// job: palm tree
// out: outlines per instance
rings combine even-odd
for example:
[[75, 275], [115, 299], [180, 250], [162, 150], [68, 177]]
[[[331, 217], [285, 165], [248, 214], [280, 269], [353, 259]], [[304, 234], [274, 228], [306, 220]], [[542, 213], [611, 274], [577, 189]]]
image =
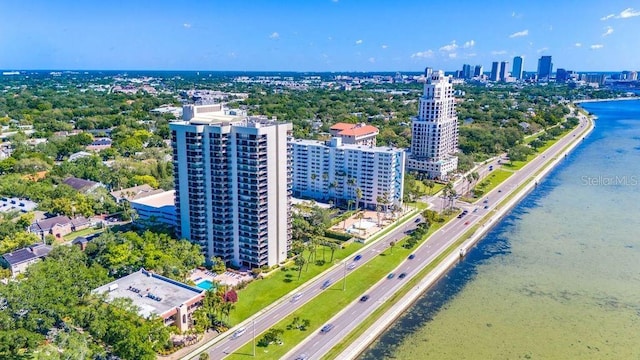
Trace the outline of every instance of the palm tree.
[[380, 215], [381, 207], [382, 206], [378, 205], [376, 207], [376, 213], [378, 222], [378, 226], [380, 226]]
[[302, 270], [306, 262], [306, 261], [302, 255], [300, 255], [296, 257], [294, 261], [295, 264], [298, 268], [299, 273], [298, 276], [298, 280], [300, 280]]
[[390, 247], [390, 254], [392, 254], [393, 250], [393, 249], [396, 244], [394, 241], [392, 241], [389, 243]]
[[355, 191], [356, 191], [356, 198], [357, 200], [356, 205], [356, 209], [359, 209], [360, 207], [360, 200], [362, 199], [363, 195], [363, 194], [362, 190], [358, 187]]
[[329, 242], [329, 246], [331, 250], [331, 258], [330, 262], [333, 262], [334, 256], [335, 251], [340, 248], [340, 247], [341, 246], [334, 242]]
[[359, 225], [358, 227], [360, 232], [361, 230], [361, 222], [364, 216], [364, 213], [362, 212], [358, 212], [358, 214], [356, 216], [357, 219], [359, 219]]

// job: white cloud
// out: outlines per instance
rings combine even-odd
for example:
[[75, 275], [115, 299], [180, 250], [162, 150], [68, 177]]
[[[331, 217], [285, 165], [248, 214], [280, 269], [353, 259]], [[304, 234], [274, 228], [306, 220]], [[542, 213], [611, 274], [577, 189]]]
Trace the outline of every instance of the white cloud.
[[627, 8], [620, 12], [618, 15], [612, 14], [607, 15], [602, 17], [600, 20], [605, 21], [613, 18], [618, 19], [624, 19], [633, 17], [640, 16], [640, 11], [637, 11], [632, 8]]
[[411, 55], [411, 58], [429, 58], [433, 57], [434, 53], [431, 49], [428, 50], [417, 52]]
[[521, 31], [513, 33], [514, 34], [509, 35], [509, 38], [514, 38], [518, 37], [527, 36], [529, 34], [528, 29]]
[[371, 57], [367, 60], [371, 63], [375, 63], [375, 58], [373, 57]]
[[636, 11], [632, 8], [627, 8], [620, 13], [617, 18], [628, 18], [633, 17], [640, 16], [640, 11]]
[[381, 46], [382, 49], [387, 49], [388, 47], [388, 45], [384, 44], [382, 45]]
[[595, 50], [600, 49], [604, 47], [604, 45], [600, 44], [594, 44], [589, 47], [593, 50]]
[[609, 26], [605, 28], [606, 30], [602, 35], [602, 37], [605, 37], [611, 35], [614, 31], [614, 29], [610, 26]]
[[469, 48], [474, 46], [475, 45], [475, 41], [474, 40], [470, 40], [468, 41], [463, 44], [463, 48]]
[[363, 43], [363, 40], [359, 39], [360, 40], [356, 40], [355, 43], [357, 45], [359, 45]]
[[553, 25], [549, 25], [549, 31], [552, 31], [553, 29]]
[[507, 51], [505, 50], [495, 50], [490, 53], [493, 55], [503, 55], [507, 53]]
[[539, 49], [538, 48], [537, 53], [541, 53], [546, 51], [549, 49], [546, 47], [544, 47]]
[[193, 26], [189, 23], [184, 23], [183, 26], [184, 28], [188, 28], [187, 29], [192, 27]]
[[453, 59], [457, 57], [457, 54], [455, 53], [449, 53], [448, 56], [449, 58]]
[[280, 36], [278, 32], [273, 32], [270, 36], [269, 34], [269, 38], [274, 39], [278, 39], [279, 37]]
[[520, 18], [522, 17], [522, 13], [516, 13], [514, 10], [511, 15], [512, 17], [516, 18]]
[[455, 51], [458, 47], [455, 40], [454, 40], [449, 44], [445, 45], [439, 48], [440, 51], [444, 51], [448, 52]]
[[467, 57], [474, 57], [478, 55], [475, 53], [469, 53], [464, 55]]
[[582, 47], [582, 43], [578, 42], [573, 46], [578, 47]]

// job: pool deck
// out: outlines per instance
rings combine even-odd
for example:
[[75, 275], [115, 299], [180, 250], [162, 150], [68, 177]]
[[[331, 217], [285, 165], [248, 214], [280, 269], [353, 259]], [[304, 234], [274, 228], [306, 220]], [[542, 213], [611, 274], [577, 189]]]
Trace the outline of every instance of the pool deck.
[[195, 269], [190, 276], [190, 278], [193, 282], [197, 284], [203, 281], [208, 280], [217, 284], [235, 287], [236, 286], [243, 281], [246, 282], [253, 280], [253, 276], [248, 272], [225, 271], [224, 273], [220, 274], [207, 270]]

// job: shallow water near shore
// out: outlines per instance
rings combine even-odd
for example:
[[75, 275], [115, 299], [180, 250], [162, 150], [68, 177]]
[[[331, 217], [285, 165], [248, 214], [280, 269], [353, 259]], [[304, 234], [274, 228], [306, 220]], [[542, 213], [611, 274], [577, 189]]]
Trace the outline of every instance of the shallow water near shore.
[[640, 355], [640, 100], [583, 104], [584, 108], [597, 115], [596, 129], [499, 224], [448, 273], [362, 355], [362, 359], [638, 359]]

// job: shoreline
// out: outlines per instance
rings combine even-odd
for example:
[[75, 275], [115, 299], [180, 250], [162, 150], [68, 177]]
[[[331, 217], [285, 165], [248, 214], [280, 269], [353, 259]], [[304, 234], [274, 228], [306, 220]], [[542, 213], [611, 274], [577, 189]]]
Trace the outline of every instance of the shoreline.
[[602, 102], [617, 101], [625, 101], [636, 100], [640, 100], [640, 96], [631, 96], [629, 97], [610, 98], [598, 99], [592, 99], [578, 100], [570, 101], [574, 104], [578, 105], [582, 103]]
[[594, 115], [583, 116], [588, 121], [588, 125], [575, 140], [566, 145], [552, 158], [542, 164], [540, 168], [526, 179], [515, 189], [512, 198], [508, 197], [501, 201], [497, 210], [493, 215], [484, 217], [478, 224], [483, 223], [480, 227], [459, 245], [451, 244], [445, 251], [454, 248], [449, 255], [442, 260], [434, 269], [425, 276], [412, 288], [406, 292], [404, 296], [377, 320], [375, 324], [342, 351], [339, 358], [350, 359], [355, 359], [361, 354], [385, 331], [421, 296], [439, 279], [447, 273], [461, 258], [461, 254], [481, 240], [486, 234], [490, 230], [527, 195], [536, 187], [537, 183], [558, 165], [565, 157], [569, 153], [583, 141], [581, 140], [595, 128]]

